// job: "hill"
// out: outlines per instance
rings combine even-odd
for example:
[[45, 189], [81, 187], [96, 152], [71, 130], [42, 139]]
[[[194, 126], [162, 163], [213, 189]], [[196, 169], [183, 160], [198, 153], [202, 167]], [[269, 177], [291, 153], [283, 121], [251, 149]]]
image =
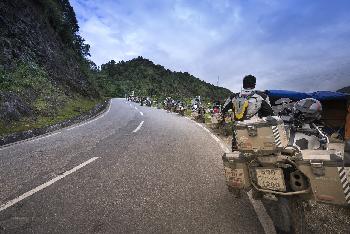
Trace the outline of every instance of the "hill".
[[78, 114], [94, 105], [100, 97], [91, 75], [90, 68], [91, 62], [85, 58], [89, 55], [89, 47], [78, 34], [79, 28], [74, 11], [68, 0], [1, 0], [0, 6], [0, 135], [12, 130], [24, 130], [49, 124], [63, 118]]
[[126, 62], [122, 61], [117, 63], [113, 60], [101, 66], [100, 71], [95, 64], [88, 59], [90, 47], [79, 34], [79, 27], [74, 10], [68, 0], [0, 0], [0, 136], [15, 132], [46, 126], [80, 114], [90, 109], [105, 97], [122, 97], [134, 89], [136, 95], [157, 97], [162, 98], [168, 96], [176, 98], [191, 98], [198, 95], [214, 100], [223, 99], [230, 95], [230, 91], [202, 81], [186, 72], [174, 72], [141, 57]]
[[135, 91], [135, 95], [142, 96], [148, 96], [164, 98], [164, 97], [169, 96], [176, 98], [191, 98], [198, 95], [212, 100], [224, 100], [231, 94], [230, 90], [207, 83], [186, 72], [174, 72], [167, 69], [160, 65], [156, 65], [151, 61], [140, 56], [139, 57], [126, 62], [122, 61], [117, 63], [113, 60], [101, 66], [97, 81], [101, 89], [105, 91], [106, 95], [114, 97], [124, 97], [125, 94]]
[[342, 88], [338, 90], [337, 91], [337, 92], [348, 93], [350, 94], [350, 86]]

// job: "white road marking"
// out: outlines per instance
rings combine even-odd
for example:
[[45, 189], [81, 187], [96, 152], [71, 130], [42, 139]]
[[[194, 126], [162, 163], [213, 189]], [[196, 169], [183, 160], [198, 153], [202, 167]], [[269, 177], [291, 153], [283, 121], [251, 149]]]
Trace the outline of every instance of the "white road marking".
[[276, 234], [276, 231], [273, 222], [271, 218], [266, 211], [265, 207], [264, 206], [260, 200], [254, 200], [252, 197], [252, 190], [250, 190], [247, 194], [252, 205], [264, 230], [266, 232], [264, 233], [272, 234]]
[[131, 108], [132, 107], [133, 107], [131, 103], [129, 104]]
[[140, 115], [143, 116], [144, 115], [143, 112], [140, 112]]
[[[20, 141], [8, 144], [1, 147], [0, 146], [0, 151], [4, 150], [5, 149], [9, 148], [12, 146], [28, 142], [32, 142], [38, 140], [39, 140], [56, 135], [62, 133], [61, 131], [50, 134], [47, 134], [40, 137], [34, 137], [30, 138]], [[84, 125], [88, 124], [99, 119], [103, 117], [110, 111], [111, 107], [111, 106], [112, 100], [107, 111], [97, 118], [94, 119], [82, 124], [74, 126], [70, 128], [66, 129], [67, 130], [69, 131], [75, 128], [80, 127]]]
[[139, 125], [133, 132], [134, 133], [135, 133], [140, 130], [144, 122], [143, 120]]
[[196, 122], [194, 123], [197, 125], [207, 132], [208, 132], [211, 137], [219, 144], [223, 151], [227, 153], [230, 152], [229, 150], [221, 140], [206, 128], [202, 125]]
[[139, 110], [138, 109], [135, 105], [135, 108], [134, 106], [135, 110]]
[[28, 142], [32, 142], [46, 138], [51, 137], [55, 135], [57, 135], [63, 132], [60, 131], [58, 132], [56, 132], [51, 134], [47, 134], [40, 137], [34, 137], [20, 141], [12, 143], [5, 145], [0, 148], [0, 151], [7, 149], [13, 146]]
[[[265, 233], [272, 234], [276, 234], [276, 231], [273, 222], [271, 218], [266, 211], [265, 207], [264, 206], [261, 201], [252, 199], [252, 191], [250, 190], [247, 194], [252, 205], [263, 228]], [[209, 133], [212, 138], [217, 142], [218, 142], [223, 151], [227, 153], [230, 152], [230, 151], [226, 145], [216, 136], [212, 133], [207, 128], [193, 120], [191, 118], [185, 117], [187, 119], [193, 122], [204, 130]]]
[[60, 134], [62, 132], [57, 132], [49, 135], [45, 135], [41, 137], [37, 138], [35, 138], [29, 141], [34, 141], [39, 140], [50, 137], [56, 135]]
[[108, 114], [111, 108], [111, 105], [113, 104], [110, 103], [108, 110], [100, 116], [96, 118], [82, 124], [78, 125], [72, 127], [67, 129], [67, 131], [73, 130], [74, 129], [88, 124], [98, 120], [99, 119], [103, 117], [107, 114]]
[[7, 202], [4, 204], [0, 206], [0, 212], [8, 208], [25, 199], [40, 191], [49, 186], [60, 180], [69, 175], [75, 172], [85, 166], [91, 163], [100, 157], [94, 157], [81, 164], [68, 171], [67, 171], [62, 174], [43, 184], [31, 190], [12, 200]]
[[8, 148], [14, 144], [9, 144], [11, 145], [8, 145], [4, 147], [0, 148], [0, 152], [1, 151]]

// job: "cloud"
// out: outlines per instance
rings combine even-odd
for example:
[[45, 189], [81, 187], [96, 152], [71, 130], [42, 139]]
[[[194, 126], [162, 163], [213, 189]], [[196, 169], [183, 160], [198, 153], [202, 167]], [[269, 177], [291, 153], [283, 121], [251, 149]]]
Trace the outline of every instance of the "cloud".
[[303, 91], [324, 90], [334, 90], [349, 85], [350, 66], [350, 16], [347, 11], [350, 5], [346, 0], [330, 1], [324, 0], [314, 1], [292, 0], [283, 1], [271, 0], [200, 0], [170, 0], [166, 1], [156, 0], [135, 0], [123, 1], [103, 0], [99, 1], [87, 0], [72, 0], [71, 3], [77, 13], [81, 34], [91, 46], [92, 59], [99, 65], [110, 60], [128, 60], [140, 55], [147, 58], [172, 70], [188, 72], [208, 82], [216, 84], [218, 75], [220, 79], [219, 84], [234, 91], [240, 89], [242, 77], [247, 74], [255, 74], [258, 80], [258, 89], [290, 89]]

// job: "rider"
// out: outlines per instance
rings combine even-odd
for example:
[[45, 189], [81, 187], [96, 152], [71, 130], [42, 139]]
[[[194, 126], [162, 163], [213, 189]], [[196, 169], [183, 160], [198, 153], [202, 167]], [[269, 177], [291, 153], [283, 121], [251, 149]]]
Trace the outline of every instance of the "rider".
[[196, 96], [192, 101], [191, 106], [192, 111], [198, 111], [201, 105], [201, 103], [200, 96]]
[[[260, 118], [274, 115], [274, 114], [269, 101], [269, 97], [263, 92], [255, 90], [256, 82], [256, 78], [252, 75], [248, 75], [243, 78], [243, 88], [240, 93], [233, 94], [227, 99], [223, 107], [222, 111], [222, 115], [225, 116], [225, 114], [229, 109], [233, 109], [233, 119], [236, 121], [241, 121], [249, 119], [256, 117]], [[232, 148], [233, 151], [237, 149], [237, 144], [235, 136], [235, 131], [233, 131]]]
[[255, 90], [256, 82], [256, 78], [252, 75], [248, 75], [243, 78], [243, 88], [240, 93], [236, 93], [230, 96], [226, 101], [222, 110], [223, 116], [229, 109], [233, 109], [233, 114], [234, 120], [239, 121], [250, 119], [256, 116], [260, 118], [270, 116], [274, 114], [269, 101], [269, 98], [264, 92]]

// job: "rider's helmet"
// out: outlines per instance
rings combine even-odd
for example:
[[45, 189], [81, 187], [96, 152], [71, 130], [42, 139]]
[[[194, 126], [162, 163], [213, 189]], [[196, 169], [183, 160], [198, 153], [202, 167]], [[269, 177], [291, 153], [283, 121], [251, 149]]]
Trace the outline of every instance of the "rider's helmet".
[[256, 85], [256, 77], [252, 75], [248, 75], [244, 77], [243, 80], [243, 89], [254, 89]]
[[293, 110], [293, 114], [295, 118], [295, 119], [303, 123], [311, 123], [321, 118], [322, 108], [322, 104], [317, 100], [313, 98], [307, 98], [299, 101], [294, 104]]

